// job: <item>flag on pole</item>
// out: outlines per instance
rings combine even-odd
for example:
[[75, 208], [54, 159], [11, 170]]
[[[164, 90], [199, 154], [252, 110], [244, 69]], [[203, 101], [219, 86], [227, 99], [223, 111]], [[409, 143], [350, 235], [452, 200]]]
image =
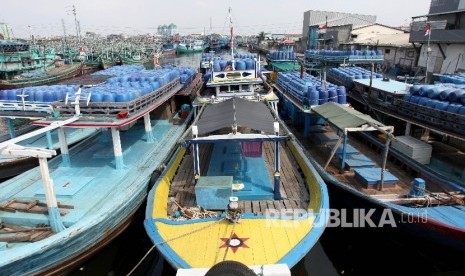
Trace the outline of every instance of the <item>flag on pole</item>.
[[322, 34], [326, 33], [327, 29], [327, 25], [326, 24], [320, 27], [319, 28], [319, 33], [323, 33]]
[[427, 36], [431, 34], [431, 25], [429, 24], [427, 24], [423, 29], [425, 33], [424, 35]]

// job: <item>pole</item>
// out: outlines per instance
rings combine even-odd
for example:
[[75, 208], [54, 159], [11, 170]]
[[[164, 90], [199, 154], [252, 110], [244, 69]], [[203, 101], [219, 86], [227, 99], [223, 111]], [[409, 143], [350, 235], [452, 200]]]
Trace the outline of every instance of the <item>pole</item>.
[[[429, 63], [430, 47], [431, 28], [431, 26], [429, 26], [428, 36], [427, 49], [426, 48], [427, 56], [426, 61], [425, 84], [429, 83], [428, 82], [428, 71]], [[428, 21], [427, 24], [429, 24]]]

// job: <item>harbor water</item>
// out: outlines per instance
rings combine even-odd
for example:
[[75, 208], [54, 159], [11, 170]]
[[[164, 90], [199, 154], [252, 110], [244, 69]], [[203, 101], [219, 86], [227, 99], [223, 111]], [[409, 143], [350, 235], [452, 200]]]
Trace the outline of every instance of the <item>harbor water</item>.
[[[465, 275], [465, 265], [462, 254], [441, 248], [429, 242], [395, 228], [356, 228], [328, 227], [325, 231], [317, 244], [292, 270], [292, 275]], [[145, 202], [130, 225], [125, 231], [102, 250], [73, 271], [71, 275], [75, 276], [86, 275], [127, 275], [133, 268], [137, 266], [132, 275], [175, 275], [176, 271], [158, 254], [157, 250], [151, 250], [153, 245], [146, 233], [143, 224], [145, 209]], [[198, 67], [201, 59], [201, 53], [174, 57], [168, 57], [160, 60], [161, 64], [170, 64], [178, 66], [189, 66]], [[331, 195], [331, 208], [342, 210], [349, 207], [343, 201]]]

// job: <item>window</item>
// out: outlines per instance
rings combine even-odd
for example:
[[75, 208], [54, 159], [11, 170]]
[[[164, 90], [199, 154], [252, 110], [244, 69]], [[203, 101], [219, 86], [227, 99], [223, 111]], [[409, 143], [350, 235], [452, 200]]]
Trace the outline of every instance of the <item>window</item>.
[[385, 49], [384, 52], [386, 54], [390, 54], [390, 49]]

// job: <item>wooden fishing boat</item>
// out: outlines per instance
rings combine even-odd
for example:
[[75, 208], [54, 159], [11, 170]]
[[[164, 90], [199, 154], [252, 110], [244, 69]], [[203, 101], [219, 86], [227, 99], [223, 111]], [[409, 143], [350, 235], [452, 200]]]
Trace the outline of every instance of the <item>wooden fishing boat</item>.
[[[33, 122], [44, 127], [36, 131], [0, 144], [2, 154], [36, 156], [39, 160], [40, 167], [28, 171], [3, 183], [0, 193], [0, 219], [2, 223], [0, 233], [0, 270], [4, 275], [44, 274], [62, 274], [92, 255], [120, 234], [130, 223], [134, 214], [146, 198], [151, 177], [156, 178], [156, 171], [170, 154], [192, 115], [173, 121], [171, 116], [177, 109], [175, 94], [182, 88], [178, 72], [166, 69], [158, 71], [143, 71], [152, 74], [150, 81], [157, 88], [130, 101], [114, 102], [97, 101], [98, 87], [90, 88], [95, 97], [89, 102], [91, 95], [87, 90], [70, 97], [68, 102], [54, 102], [53, 107], [60, 115]], [[56, 154], [53, 150], [22, 147], [17, 144], [21, 140], [52, 130], [58, 129], [62, 157], [46, 160]], [[65, 142], [64, 128], [100, 128], [99, 133], [68, 149]], [[125, 77], [119, 77], [125, 81], [137, 81], [141, 78], [129, 80]], [[180, 102], [186, 104], [187, 99]]]
[[200, 40], [196, 40], [192, 41], [186, 41], [178, 44], [178, 45], [176, 48], [176, 54], [183, 54], [192, 53], [203, 52], [205, 49], [204, 41]]
[[57, 83], [69, 79], [76, 77], [82, 74], [84, 66], [84, 63], [78, 63], [76, 64], [64, 64], [51, 69], [46, 70], [43, 75], [37, 77], [25, 78], [20, 77], [6, 80], [0, 80], [0, 89], [11, 89], [27, 87], [32, 86], [47, 85]]
[[[275, 131], [273, 136], [273, 122], [275, 130], [279, 129], [277, 119], [264, 103], [256, 103], [238, 98], [233, 98], [223, 102], [208, 106], [199, 113], [199, 119], [192, 127], [194, 137], [184, 141], [193, 147], [187, 155], [184, 146], [180, 147], [150, 193], [145, 224], [149, 236], [168, 262], [177, 269], [200, 268], [209, 268], [222, 261], [237, 261], [250, 267], [263, 265], [284, 264], [291, 268], [305, 255], [318, 240], [326, 225], [324, 211], [329, 207], [325, 185], [308, 161], [305, 153], [298, 143], [290, 138], [291, 133]], [[229, 127], [231, 122], [238, 124], [237, 132], [217, 131]], [[229, 117], [224, 121], [217, 121], [212, 129], [208, 121], [219, 117]], [[254, 156], [247, 152], [247, 147], [255, 147]], [[249, 120], [234, 122], [233, 116]], [[265, 128], [256, 127], [268, 124]], [[195, 134], [198, 127], [200, 135]]]
[[439, 176], [426, 166], [421, 164], [431, 153], [431, 145], [407, 136], [393, 136], [393, 126], [386, 126], [380, 122], [347, 106], [331, 102], [321, 105], [308, 106], [311, 100], [299, 99], [289, 92], [290, 84], [281, 82], [276, 87], [287, 104], [283, 106], [289, 115], [289, 122], [310, 154], [309, 158], [328, 185], [329, 193], [350, 208], [374, 209], [371, 219], [375, 224], [369, 226], [394, 227], [407, 230], [416, 235], [446, 246], [450, 250], [465, 250], [464, 194], [465, 190], [458, 184]]
[[193, 103], [196, 118], [189, 130], [185, 133], [177, 150], [149, 194], [144, 225], [154, 245], [169, 263], [180, 272], [186, 269], [188, 274], [231, 264], [253, 268], [278, 267], [281, 272], [289, 274], [289, 269], [302, 259], [317, 241], [325, 229], [327, 221], [328, 198], [325, 185], [308, 160], [305, 151], [280, 121], [276, 111], [277, 99], [273, 92], [264, 89], [258, 72], [259, 60], [255, 60], [253, 68], [247, 70], [234, 69], [230, 71], [215, 71], [216, 65], [209, 70], [211, 75], [204, 89]]

